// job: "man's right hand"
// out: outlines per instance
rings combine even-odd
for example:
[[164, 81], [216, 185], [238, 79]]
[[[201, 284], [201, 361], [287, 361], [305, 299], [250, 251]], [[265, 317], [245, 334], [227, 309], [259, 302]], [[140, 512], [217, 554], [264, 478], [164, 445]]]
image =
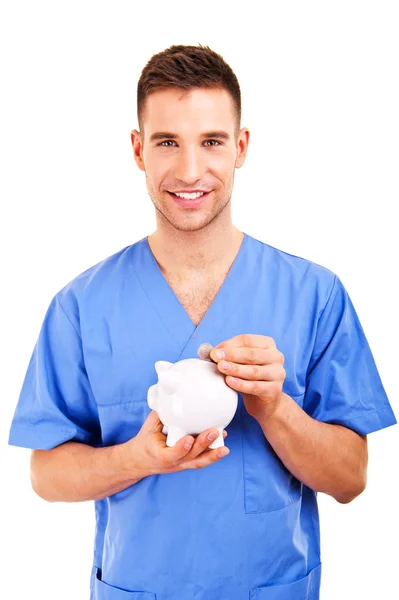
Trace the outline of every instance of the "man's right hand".
[[[156, 411], [152, 410], [148, 416], [138, 434], [126, 443], [128, 452], [131, 457], [132, 464], [142, 473], [142, 478], [149, 475], [173, 473], [189, 469], [201, 469], [218, 461], [229, 453], [229, 449], [225, 447], [220, 447], [216, 449], [208, 449], [209, 445], [218, 437], [217, 429], [208, 429], [201, 433], [195, 438], [190, 435], [185, 436], [172, 447], [166, 446], [166, 436], [162, 433], [163, 425]], [[214, 437], [209, 440], [207, 436], [213, 433]], [[227, 432], [223, 430], [223, 437], [227, 437]], [[186, 443], [190, 444], [187, 448]]]

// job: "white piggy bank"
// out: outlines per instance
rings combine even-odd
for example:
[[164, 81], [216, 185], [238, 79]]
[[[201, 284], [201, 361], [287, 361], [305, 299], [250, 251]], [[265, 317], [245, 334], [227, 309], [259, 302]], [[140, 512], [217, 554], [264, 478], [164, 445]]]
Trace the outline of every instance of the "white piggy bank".
[[154, 364], [158, 375], [158, 383], [149, 388], [147, 398], [149, 407], [157, 412], [160, 419], [164, 426], [162, 432], [167, 435], [166, 446], [174, 446], [178, 440], [187, 435], [196, 435], [209, 428], [216, 428], [219, 432], [219, 437], [208, 447], [212, 449], [224, 446], [223, 429], [230, 423], [237, 409], [238, 394], [225, 383], [224, 376], [219, 371], [214, 363], [210, 361], [193, 358], [172, 363], [165, 361], [159, 361]]

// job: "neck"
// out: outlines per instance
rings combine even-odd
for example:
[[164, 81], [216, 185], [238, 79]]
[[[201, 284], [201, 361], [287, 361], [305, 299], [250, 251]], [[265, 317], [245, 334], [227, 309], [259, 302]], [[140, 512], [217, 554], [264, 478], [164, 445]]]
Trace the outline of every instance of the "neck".
[[224, 269], [232, 263], [241, 245], [244, 235], [231, 223], [220, 223], [216, 220], [199, 231], [180, 231], [173, 228], [157, 227], [156, 231], [147, 238], [153, 255], [164, 272], [173, 272], [178, 273], [182, 276], [189, 275], [194, 272], [210, 270], [214, 272]]

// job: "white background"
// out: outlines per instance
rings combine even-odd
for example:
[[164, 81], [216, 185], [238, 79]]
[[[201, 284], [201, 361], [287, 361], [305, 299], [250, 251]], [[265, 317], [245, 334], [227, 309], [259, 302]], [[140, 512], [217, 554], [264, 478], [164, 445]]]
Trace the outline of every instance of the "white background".
[[[7, 446], [8, 431], [26, 368], [46, 310], [53, 295], [80, 272], [153, 231], [155, 221], [143, 174], [133, 163], [129, 131], [136, 127], [136, 85], [142, 69], [151, 56], [172, 44], [204, 44], [221, 53], [234, 70], [242, 87], [243, 123], [252, 133], [245, 167], [236, 171], [233, 201], [234, 222], [240, 229], [274, 246], [326, 266], [340, 276], [352, 299], [371, 347], [389, 398], [398, 417], [398, 230], [399, 90], [398, 86], [399, 22], [396, 1], [274, 2], [145, 2], [81, 2], [3, 2], [0, 18], [1, 70], [1, 340], [1, 511], [2, 587], [8, 600], [34, 597], [43, 600], [88, 599], [88, 580], [92, 562], [94, 504], [49, 504], [34, 495], [29, 484], [29, 451]], [[398, 430], [396, 426], [369, 435], [369, 473], [367, 490], [350, 505], [342, 505], [320, 494], [323, 573], [321, 600], [388, 599], [397, 597], [398, 488], [397, 484]]]

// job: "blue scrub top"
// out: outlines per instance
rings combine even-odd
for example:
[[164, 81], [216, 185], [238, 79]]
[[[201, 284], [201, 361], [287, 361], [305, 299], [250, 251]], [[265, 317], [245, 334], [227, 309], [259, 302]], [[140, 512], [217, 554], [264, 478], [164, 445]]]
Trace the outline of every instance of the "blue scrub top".
[[[291, 255], [246, 235], [235, 260], [219, 292], [198, 327], [194, 325], [164, 277], [145, 238], [125, 248], [77, 276], [55, 295], [49, 306], [27, 370], [11, 428], [9, 443], [34, 449], [50, 449], [71, 439], [97, 447], [123, 443], [137, 434], [150, 411], [147, 402], [147, 389], [158, 381], [154, 365], [157, 360], [174, 361], [196, 357], [200, 343], [217, 344], [238, 334], [253, 333], [272, 337], [285, 357], [286, 378], [283, 389], [310, 415], [320, 421], [343, 425], [363, 435], [396, 423], [369, 346], [352, 303], [340, 279], [333, 272], [310, 261]], [[256, 420], [247, 413], [240, 394], [236, 415], [228, 426], [230, 455], [205, 469], [146, 477], [135, 485], [95, 503], [96, 524], [94, 561], [91, 577], [91, 600], [316, 600], [319, 596], [321, 569], [319, 527], [316, 493], [293, 477], [273, 451]]]

